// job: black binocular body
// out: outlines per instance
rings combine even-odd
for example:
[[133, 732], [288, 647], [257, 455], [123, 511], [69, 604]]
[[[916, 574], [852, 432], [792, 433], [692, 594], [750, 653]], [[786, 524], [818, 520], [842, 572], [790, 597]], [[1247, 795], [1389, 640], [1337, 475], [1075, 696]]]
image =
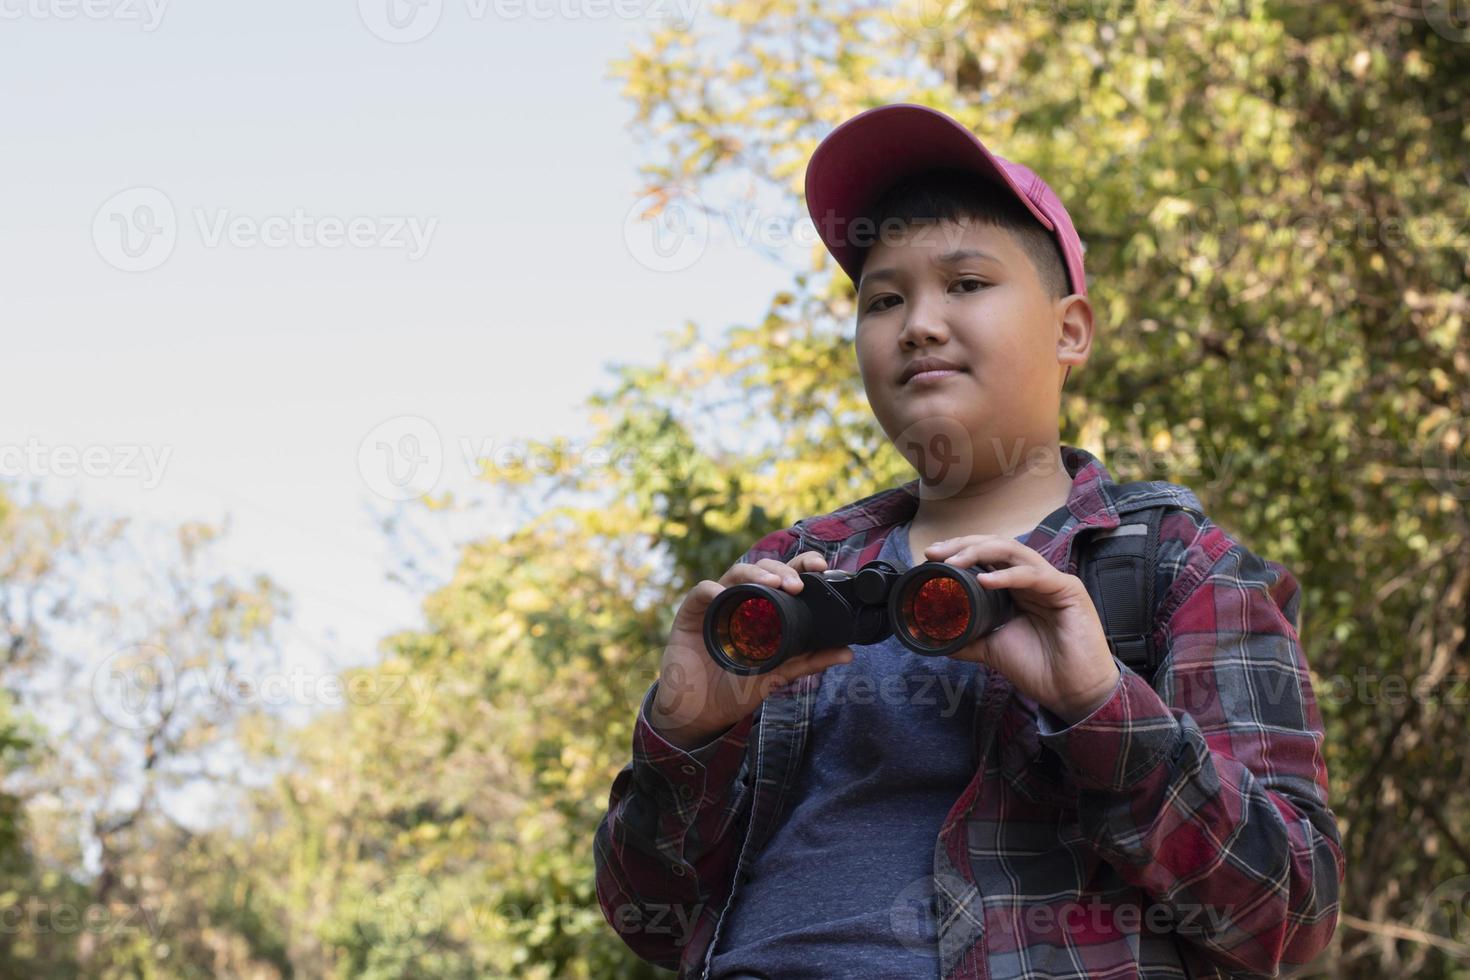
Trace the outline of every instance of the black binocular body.
[[1015, 614], [1009, 590], [983, 588], [975, 577], [979, 569], [964, 569], [941, 562], [927, 562], [902, 570], [887, 561], [873, 560], [853, 572], [834, 570], [799, 573], [804, 588], [795, 596], [776, 587], [747, 582], [724, 589], [706, 611], [703, 633], [708, 654], [727, 672], [749, 675], [767, 673], [799, 653], [839, 646], [874, 644], [896, 634], [906, 648], [924, 656], [947, 656], [1007, 623]]

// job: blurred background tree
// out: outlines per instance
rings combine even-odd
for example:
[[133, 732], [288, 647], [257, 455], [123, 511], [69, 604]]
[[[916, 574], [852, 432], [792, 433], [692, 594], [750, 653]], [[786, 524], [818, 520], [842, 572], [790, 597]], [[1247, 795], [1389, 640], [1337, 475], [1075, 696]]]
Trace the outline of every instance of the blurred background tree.
[[[1212, 516], [1255, 550], [1292, 568], [1304, 587], [1301, 633], [1329, 731], [1328, 756], [1349, 865], [1338, 937], [1314, 971], [1332, 977], [1470, 977], [1470, 794], [1464, 772], [1470, 670], [1466, 340], [1470, 38], [1438, 3], [1090, 0], [884, 4], [775, 1], [708, 5], [691, 28], [657, 28], [617, 66], [639, 130], [664, 154], [646, 167], [649, 190], [720, 220], [757, 207], [796, 228], [804, 164], [823, 135], [862, 109], [899, 100], [931, 104], [962, 120], [1001, 152], [1040, 171], [1069, 205], [1085, 243], [1099, 333], [1092, 358], [1066, 392], [1062, 439], [1097, 453], [1119, 479], [1168, 479], [1194, 487]], [[671, 331], [665, 350], [617, 367], [615, 383], [588, 406], [610, 464], [592, 466], [562, 441], [541, 446], [554, 472], [487, 471], [489, 491], [518, 498], [538, 515], [512, 535], [467, 545], [452, 578], [425, 600], [426, 629], [385, 638], [380, 665], [351, 675], [363, 696], [297, 730], [264, 723], [235, 728], [237, 740], [276, 781], [249, 791], [235, 826], [193, 835], [160, 825], [128, 843], [130, 866], [181, 909], [128, 964], [147, 976], [555, 977], [654, 976], [603, 923], [592, 890], [591, 840], [678, 600], [692, 583], [726, 568], [761, 534], [908, 478], [868, 410], [851, 352], [853, 288], [817, 245], [758, 323]], [[0, 804], [0, 858], [23, 854], [24, 814]], [[25, 734], [0, 734], [1, 759], [20, 760], [37, 748]], [[0, 712], [0, 733], [19, 730], [13, 710]]]

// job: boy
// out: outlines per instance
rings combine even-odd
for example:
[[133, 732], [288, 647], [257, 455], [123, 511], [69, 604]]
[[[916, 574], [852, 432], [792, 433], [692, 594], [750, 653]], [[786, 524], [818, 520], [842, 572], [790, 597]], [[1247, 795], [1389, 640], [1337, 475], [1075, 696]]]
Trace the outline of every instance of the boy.
[[[1338, 829], [1328, 805], [1321, 722], [1295, 629], [1299, 586], [1285, 567], [1260, 559], [1207, 518], [1189, 489], [1159, 481], [1118, 486], [1090, 453], [1058, 443], [1059, 393], [1071, 368], [1086, 363], [1094, 331], [1078, 236], [1061, 201], [1033, 172], [993, 155], [960, 123], [927, 107], [899, 103], [863, 112], [834, 130], [815, 151], [806, 174], [807, 203], [825, 245], [858, 286], [854, 349], [875, 418], [920, 477], [760, 539], [718, 582], [700, 581], [680, 605], [657, 680], [643, 697], [630, 762], [617, 777], [594, 846], [602, 912], [634, 952], [685, 977], [1204, 977], [1271, 975], [1311, 960], [1333, 935], [1344, 868]], [[981, 585], [1011, 590], [1018, 615], [953, 657], [918, 657], [896, 642], [812, 651], [754, 678], [726, 674], [704, 652], [701, 623], [713, 595], [741, 581], [801, 590], [797, 572], [855, 568], [880, 556], [902, 567], [928, 560], [986, 569]], [[1124, 514], [1161, 503], [1151, 632], [1164, 656], [1151, 683], [1114, 654], [1078, 573], [1080, 538], [1121, 528]]]

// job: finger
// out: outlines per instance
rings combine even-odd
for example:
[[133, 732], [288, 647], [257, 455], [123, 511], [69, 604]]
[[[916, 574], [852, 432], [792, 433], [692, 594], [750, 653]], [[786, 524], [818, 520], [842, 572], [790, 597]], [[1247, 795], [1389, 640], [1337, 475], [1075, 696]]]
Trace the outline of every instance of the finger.
[[[719, 585], [726, 586], [748, 582], [767, 585], [773, 587], [780, 587], [784, 576], [777, 570], [787, 567], [780, 563], [768, 558], [758, 563], [738, 563], [731, 567], [719, 581]], [[772, 567], [767, 567], [763, 564], [768, 561], [772, 562]]]
[[816, 551], [806, 551], [794, 557], [789, 563], [791, 567], [801, 571], [821, 571], [827, 569], [827, 563], [823, 555]]
[[775, 559], [763, 559], [756, 564], [767, 574], [774, 577], [775, 583], [765, 579], [762, 584], [777, 584], [789, 591], [799, 591], [801, 585], [798, 571], [787, 564]]
[[980, 565], [1051, 567], [1050, 563], [1036, 552], [1011, 539], [993, 539], [969, 543], [943, 559], [945, 563], [964, 568]]
[[849, 645], [808, 652], [793, 658], [771, 673], [774, 679], [771, 686], [777, 686], [810, 674], [818, 673], [838, 664], [851, 662], [855, 654]]
[[952, 538], [933, 542], [924, 549], [926, 555], [934, 557], [937, 561], [945, 555], [953, 554], [962, 548], [990, 539], [998, 538], [998, 536], [990, 535], [963, 535]]
[[1038, 588], [1041, 581], [1041, 575], [1037, 570], [1029, 566], [1012, 566], [991, 571], [981, 571], [976, 576], [977, 581], [983, 586], [990, 589], [1004, 589], [1025, 590]]
[[1045, 562], [1044, 558], [1033, 549], [1012, 538], [995, 535], [970, 535], [944, 541], [937, 542], [925, 549], [925, 553], [935, 560], [946, 560], [944, 556], [972, 555], [976, 554], [1015, 561]]
[[701, 580], [690, 590], [689, 597], [693, 605], [707, 605], [712, 602], [717, 595], [723, 591], [723, 586], [716, 582], [709, 580]]
[[979, 573], [976, 577], [979, 584], [988, 589], [1006, 589], [1018, 592], [1028, 592], [1036, 596], [1051, 596], [1065, 594], [1068, 590], [1068, 577], [1051, 568], [1051, 573], [1028, 565], [1004, 568]]
[[961, 649], [949, 655], [951, 659], [974, 663], [990, 667], [990, 647], [988, 637], [980, 637]]

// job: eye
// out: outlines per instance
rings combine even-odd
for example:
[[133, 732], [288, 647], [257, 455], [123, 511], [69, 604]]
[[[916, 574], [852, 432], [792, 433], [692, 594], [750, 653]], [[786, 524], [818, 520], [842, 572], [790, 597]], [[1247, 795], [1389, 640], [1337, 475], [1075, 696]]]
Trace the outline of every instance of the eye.
[[886, 294], [878, 297], [870, 302], [866, 309], [866, 313], [880, 312], [888, 307], [879, 307], [878, 304], [885, 300], [892, 299], [897, 300], [896, 296], [892, 294]]
[[970, 284], [976, 288], [963, 290], [966, 292], [977, 292], [986, 285], [985, 281], [974, 277], [970, 277], [958, 280], [958, 284]]

